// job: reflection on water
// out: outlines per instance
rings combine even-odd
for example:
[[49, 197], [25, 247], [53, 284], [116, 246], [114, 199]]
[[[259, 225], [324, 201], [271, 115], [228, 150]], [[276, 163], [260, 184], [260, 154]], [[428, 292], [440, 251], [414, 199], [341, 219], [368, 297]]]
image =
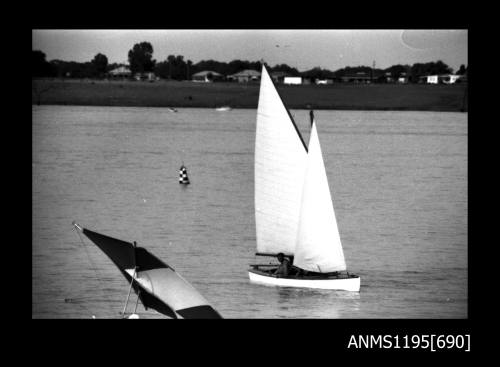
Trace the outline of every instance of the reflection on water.
[[[32, 106], [32, 315], [36, 318], [60, 318], [119, 317], [128, 292], [128, 284], [110, 260], [90, 242], [83, 247], [70, 222], [75, 220], [89, 229], [129, 241], [136, 241], [170, 265], [197, 288], [225, 318], [465, 318], [467, 314], [467, 113], [347, 111], [316, 111], [319, 135], [348, 270], [361, 276], [361, 293], [338, 291], [273, 287], [249, 283], [247, 271], [249, 264], [255, 263], [255, 233], [253, 183], [253, 158], [255, 138], [255, 110], [235, 110], [223, 114], [207, 109], [179, 109], [175, 115], [161, 108], [127, 108], [71, 106]], [[308, 111], [293, 111], [299, 129], [308, 137], [309, 121]], [[183, 162], [187, 167], [191, 186], [178, 185], [178, 170]], [[160, 315], [138, 306], [142, 318], [154, 318]]]
[[320, 300], [326, 300], [330, 297], [337, 299], [359, 299], [361, 293], [357, 292], [341, 291], [321, 289], [305, 288], [281, 287], [274, 287], [277, 291], [280, 299], [286, 300], [290, 299], [307, 298], [314, 298]]
[[289, 317], [293, 317], [298, 312], [302, 313], [301, 317], [307, 318], [316, 317], [321, 317], [338, 318], [342, 317], [343, 310], [356, 311], [359, 309], [360, 292], [337, 291], [316, 289], [308, 289], [285, 287], [274, 287], [278, 297], [278, 304], [280, 309], [289, 313]]

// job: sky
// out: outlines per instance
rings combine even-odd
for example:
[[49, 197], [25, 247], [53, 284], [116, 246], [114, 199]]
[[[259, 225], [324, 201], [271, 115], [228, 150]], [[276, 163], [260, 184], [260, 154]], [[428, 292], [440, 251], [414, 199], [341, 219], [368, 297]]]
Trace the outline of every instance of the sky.
[[158, 62], [163, 61], [170, 55], [180, 55], [194, 63], [210, 59], [222, 62], [228, 62], [236, 59], [252, 61], [264, 60], [270, 66], [283, 63], [302, 71], [308, 70], [314, 67], [320, 67], [334, 71], [347, 66], [374, 66], [383, 69], [396, 64], [411, 64], [441, 60], [456, 71], [463, 64], [468, 65], [468, 34], [466, 30], [286, 30], [199, 30], [174, 30], [32, 30], [32, 49], [44, 51], [47, 61], [56, 59], [83, 62], [92, 60], [98, 52], [106, 55], [109, 63], [127, 63], [128, 51], [137, 43], [145, 41], [153, 45], [153, 57]]

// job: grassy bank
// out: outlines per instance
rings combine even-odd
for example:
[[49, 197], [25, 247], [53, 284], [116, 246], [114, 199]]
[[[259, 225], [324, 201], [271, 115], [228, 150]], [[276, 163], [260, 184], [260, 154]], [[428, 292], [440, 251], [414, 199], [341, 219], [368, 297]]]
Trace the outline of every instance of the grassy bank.
[[[259, 83], [202, 83], [167, 81], [153, 82], [67, 80], [49, 79], [32, 80], [32, 104], [120, 106], [179, 107], [205, 107], [212, 108], [224, 105], [228, 105], [234, 108], [257, 108], [259, 89]], [[276, 85], [287, 107], [294, 109], [303, 109], [307, 108], [322, 109], [383, 110], [456, 111], [460, 111], [466, 103], [466, 84], [449, 85], [399, 84], [374, 84], [370, 85], [342, 84], [332, 85]]]

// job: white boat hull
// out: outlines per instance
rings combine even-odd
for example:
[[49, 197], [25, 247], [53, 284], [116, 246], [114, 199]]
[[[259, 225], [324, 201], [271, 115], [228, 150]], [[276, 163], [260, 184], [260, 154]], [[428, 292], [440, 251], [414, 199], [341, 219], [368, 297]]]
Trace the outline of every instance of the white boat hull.
[[321, 289], [341, 290], [359, 292], [360, 288], [360, 277], [345, 278], [315, 279], [306, 279], [288, 278], [268, 276], [249, 271], [249, 277], [251, 282], [259, 283], [268, 285], [288, 287], [314, 288]]

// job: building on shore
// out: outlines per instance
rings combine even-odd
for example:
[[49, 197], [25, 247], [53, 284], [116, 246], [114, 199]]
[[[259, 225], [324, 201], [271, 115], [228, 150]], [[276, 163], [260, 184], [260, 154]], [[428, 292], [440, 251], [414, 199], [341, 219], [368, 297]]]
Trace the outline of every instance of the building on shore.
[[214, 71], [208, 71], [203, 71], [193, 74], [191, 79], [195, 82], [211, 82], [216, 81], [223, 80], [224, 76], [221, 74]]
[[276, 72], [271, 72], [270, 75], [274, 82], [279, 83], [283, 83], [285, 78], [286, 77], [290, 75], [286, 72], [282, 71], [274, 71]]
[[131, 77], [132, 74], [130, 69], [128, 67], [124, 66], [121, 66], [111, 70], [108, 72], [108, 76], [111, 78], [127, 78]]
[[257, 71], [249, 69], [236, 73], [228, 76], [227, 75], [227, 79], [231, 81], [244, 82], [256, 81], [260, 81], [261, 75], [261, 73]]
[[448, 74], [446, 75], [440, 75], [439, 78], [440, 83], [449, 84], [453, 84], [457, 82], [457, 81], [460, 77], [460, 75]]
[[397, 80], [398, 83], [403, 84], [407, 84], [409, 82], [409, 78], [407, 74], [407, 73], [404, 72], [400, 74]]
[[430, 75], [420, 76], [419, 79], [419, 83], [434, 84], [453, 84], [457, 83], [461, 79], [461, 75], [449, 74], [442, 74], [440, 75]]
[[146, 81], [153, 82], [160, 79], [154, 74], [156, 73], [152, 72], [143, 72], [141, 73], [139, 72], [134, 75], [134, 79], [138, 81]]
[[298, 85], [302, 84], [303, 80], [302, 77], [296, 77], [288, 76], [284, 78], [284, 84], [289, 84]]
[[363, 83], [367, 84], [369, 83], [373, 83], [384, 77], [384, 76], [381, 75], [368, 72], [358, 72], [354, 74], [348, 74], [340, 77], [341, 82], [358, 83]]
[[432, 84], [438, 84], [439, 80], [439, 79], [438, 75], [425, 75], [419, 77], [419, 83]]
[[405, 84], [409, 82], [409, 79], [406, 72], [399, 73], [385, 72], [382, 76], [378, 78], [379, 83], [380, 82], [387, 83], [394, 83]]
[[382, 77], [383, 82], [388, 83], [394, 83], [395, 81], [395, 79], [391, 72], [385, 72], [383, 78]]
[[331, 78], [326, 78], [322, 79], [317, 79], [315, 80], [315, 84], [320, 85], [327, 85], [335, 83], [333, 82], [335, 81]]
[[313, 77], [303, 76], [302, 79], [302, 84], [307, 85], [314, 84], [315, 82], [315, 78]]

